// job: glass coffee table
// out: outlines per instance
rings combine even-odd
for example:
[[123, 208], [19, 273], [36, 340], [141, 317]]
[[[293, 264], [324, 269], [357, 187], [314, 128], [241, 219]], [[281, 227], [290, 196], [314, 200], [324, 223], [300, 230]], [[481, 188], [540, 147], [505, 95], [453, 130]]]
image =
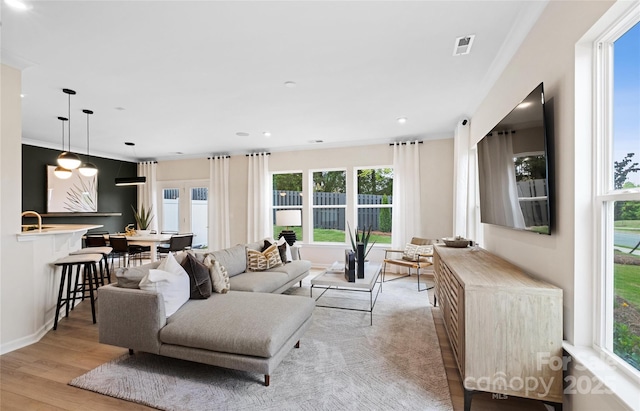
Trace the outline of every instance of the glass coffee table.
[[[381, 284], [378, 280], [380, 276], [381, 264], [367, 263], [365, 266], [365, 275], [363, 279], [357, 278], [355, 282], [349, 282], [345, 279], [344, 270], [338, 270], [334, 271], [330, 269], [325, 270], [317, 276], [311, 280], [311, 286], [310, 291], [312, 299], [314, 288], [319, 288], [323, 290], [319, 296], [314, 300], [318, 301], [328, 290], [333, 290], [359, 292], [368, 292], [370, 296], [368, 309], [351, 308], [332, 305], [320, 305], [316, 304], [317, 307], [333, 308], [346, 310], [366, 312], [370, 312], [370, 325], [372, 325], [373, 311], [376, 302], [381, 289]], [[377, 283], [378, 286], [374, 296], [374, 291]], [[339, 263], [334, 263], [333, 267], [337, 267]]]

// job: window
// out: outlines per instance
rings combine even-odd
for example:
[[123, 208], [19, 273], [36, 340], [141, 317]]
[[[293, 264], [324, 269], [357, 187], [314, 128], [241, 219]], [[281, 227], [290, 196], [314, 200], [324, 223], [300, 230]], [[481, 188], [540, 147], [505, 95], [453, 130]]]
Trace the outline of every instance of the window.
[[357, 227], [367, 230], [371, 228], [372, 233], [370, 243], [383, 244], [391, 244], [392, 222], [393, 168], [376, 168], [374, 169], [363, 169], [357, 170]]
[[312, 241], [319, 242], [345, 242], [345, 228], [346, 224], [345, 220], [346, 210], [346, 170], [338, 170], [336, 171], [316, 171], [312, 173], [313, 200], [312, 203], [313, 227], [313, 236]]
[[273, 234], [274, 238], [278, 238], [279, 234], [282, 230], [293, 230], [296, 235], [296, 239], [300, 242], [303, 238], [303, 226], [296, 226], [286, 227], [277, 225], [276, 215], [276, 211], [281, 210], [298, 210], [302, 214], [303, 197], [302, 178], [302, 172], [296, 173], [283, 173], [273, 174], [272, 181], [273, 182], [272, 207]]
[[599, 281], [601, 295], [598, 306], [600, 313], [599, 334], [596, 339], [598, 345], [632, 373], [640, 376], [640, 290], [640, 73], [640, 26], [638, 13], [607, 33], [598, 44], [597, 55], [598, 66], [596, 71], [597, 95], [595, 115], [596, 119], [597, 153], [601, 167], [595, 170], [598, 228], [602, 227], [599, 249], [601, 259]]

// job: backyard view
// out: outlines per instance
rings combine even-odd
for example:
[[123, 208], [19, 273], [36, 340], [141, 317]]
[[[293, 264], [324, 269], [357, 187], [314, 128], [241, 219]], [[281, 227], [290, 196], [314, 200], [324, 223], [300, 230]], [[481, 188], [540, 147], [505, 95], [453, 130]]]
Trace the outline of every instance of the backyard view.
[[[613, 287], [612, 293], [607, 293], [609, 297], [608, 306], [613, 308], [613, 352], [637, 370], [640, 370], [640, 201], [633, 197], [633, 201], [613, 201], [614, 248]], [[625, 193], [617, 190], [626, 190], [633, 193], [640, 187], [640, 170], [636, 154], [640, 152], [640, 72], [638, 68], [640, 61], [640, 22], [634, 26], [613, 42], [613, 77], [612, 110], [613, 131], [612, 138], [613, 188], [618, 193]]]
[[[361, 169], [357, 171], [357, 186], [356, 203], [357, 217], [356, 221], [347, 221], [346, 214], [347, 195], [346, 190], [346, 172], [342, 170], [313, 172], [311, 203], [313, 231], [312, 238], [314, 242], [332, 242], [343, 243], [350, 240], [346, 229], [348, 225], [354, 230], [358, 228], [372, 231], [369, 244], [391, 244], [393, 173], [392, 168], [377, 168], [375, 169]], [[273, 209], [275, 222], [275, 211], [285, 209], [302, 210], [304, 195], [302, 191], [302, 173], [273, 174]], [[300, 241], [303, 237], [303, 226], [285, 227], [274, 224], [273, 232], [276, 239], [282, 230], [293, 230]]]

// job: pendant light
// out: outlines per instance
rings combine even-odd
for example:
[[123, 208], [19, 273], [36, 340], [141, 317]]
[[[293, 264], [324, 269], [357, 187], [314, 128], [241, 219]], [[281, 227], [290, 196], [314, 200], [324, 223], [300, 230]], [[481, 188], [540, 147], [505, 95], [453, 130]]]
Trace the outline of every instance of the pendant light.
[[57, 159], [58, 164], [64, 168], [70, 170], [78, 168], [80, 166], [81, 162], [80, 158], [75, 154], [71, 152], [70, 135], [71, 126], [70, 115], [70, 103], [71, 95], [75, 95], [77, 93], [73, 90], [67, 89], [63, 89], [63, 92], [68, 95], [68, 114], [69, 128], [68, 126], [69, 134], [69, 150], [60, 154]]
[[[54, 175], [58, 178], [63, 179], [67, 179], [71, 177], [72, 175], [72, 171], [63, 167], [59, 165], [54, 169]], [[64, 127], [65, 121], [68, 121], [68, 119], [63, 117], [58, 117], [59, 120], [61, 120], [62, 126], [62, 148], [64, 151]]]
[[[97, 167], [93, 164], [89, 162], [85, 162], [79, 167], [79, 171], [82, 175], [87, 177], [91, 177], [96, 175], [98, 171]], [[87, 114], [87, 156], [89, 156], [89, 115], [93, 114], [93, 111], [84, 108], [83, 113]]]

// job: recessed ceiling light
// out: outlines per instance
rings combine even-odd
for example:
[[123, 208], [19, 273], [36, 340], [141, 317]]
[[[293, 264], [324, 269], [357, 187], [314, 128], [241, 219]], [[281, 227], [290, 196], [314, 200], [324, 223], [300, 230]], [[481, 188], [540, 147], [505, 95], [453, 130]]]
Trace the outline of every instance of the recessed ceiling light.
[[31, 6], [27, 5], [24, 1], [20, 0], [5, 0], [5, 4], [14, 9], [24, 11], [31, 9]]
[[185, 153], [179, 151], [175, 153], [178, 155], [181, 155]]
[[263, 132], [264, 137], [268, 137], [267, 138], [271, 137], [271, 133], [267, 131]]
[[126, 109], [122, 107], [115, 107], [115, 110], [119, 111], [123, 111]]
[[124, 144], [128, 146], [135, 146], [135, 143], [131, 142], [125, 142]]
[[296, 87], [297, 85], [297, 83], [293, 81], [287, 81], [284, 83], [285, 87], [292, 88]]
[[246, 137], [250, 135], [249, 133], [245, 132], [237, 132], [236, 135], [242, 137]]
[[318, 140], [309, 140], [308, 142], [312, 144], [324, 143], [323, 142], [325, 141], [321, 140], [317, 139]]
[[395, 120], [400, 124], [405, 124], [407, 122], [407, 118], [405, 117], [400, 117]]

